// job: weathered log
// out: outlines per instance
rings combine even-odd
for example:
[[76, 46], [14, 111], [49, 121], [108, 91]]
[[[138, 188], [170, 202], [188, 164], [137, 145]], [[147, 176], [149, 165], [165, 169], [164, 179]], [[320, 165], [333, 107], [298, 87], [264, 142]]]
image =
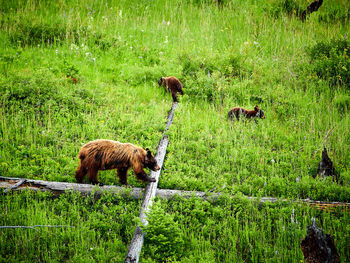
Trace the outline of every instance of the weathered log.
[[175, 110], [177, 107], [177, 102], [174, 102], [172, 105], [172, 107], [168, 115], [167, 119], [167, 123], [165, 129], [163, 133], [165, 133], [167, 131], [171, 124], [172, 124], [175, 111]]
[[[94, 193], [95, 198], [99, 198], [104, 191], [120, 195], [126, 198], [131, 198], [137, 200], [141, 199], [143, 197], [144, 189], [142, 188], [108, 185], [100, 186], [88, 184], [83, 184], [59, 182], [53, 182], [40, 180], [26, 179], [26, 181], [16, 188], [10, 190], [15, 191], [27, 190], [38, 191], [49, 191], [57, 195], [65, 193], [67, 191], [73, 191], [82, 193], [84, 195]], [[168, 189], [157, 189], [155, 196], [164, 199], [170, 200], [177, 197], [188, 198], [194, 197], [203, 199], [212, 202], [216, 201], [222, 194], [214, 192], [191, 191], [187, 191]], [[295, 200], [272, 197], [262, 197], [260, 198], [256, 197], [242, 196], [243, 200], [245, 198], [252, 201], [259, 200], [260, 204], [268, 202], [274, 203], [278, 201], [283, 202], [299, 202], [308, 203], [312, 206], [322, 209], [326, 209], [330, 207], [344, 206], [350, 209], [350, 203], [338, 202], [315, 201], [310, 199], [295, 199]], [[13, 185], [22, 179], [20, 178], [0, 177], [0, 188], [10, 189]]]
[[[5, 188], [5, 191], [19, 191], [28, 189], [34, 191], [48, 191], [53, 193], [57, 195], [65, 193], [67, 191], [73, 191], [82, 193], [84, 195], [94, 193], [96, 198], [99, 198], [101, 194], [105, 191], [115, 193], [127, 198], [128, 197], [138, 200], [143, 197], [144, 190], [143, 188], [131, 187], [108, 185], [99, 186], [90, 184], [84, 184], [61, 182], [56, 182], [39, 180], [15, 178], [7, 177], [0, 177], [0, 188]], [[206, 199], [217, 199], [220, 194], [202, 192], [190, 191], [186, 191], [167, 189], [157, 189], [156, 196], [165, 199], [171, 199], [177, 196], [186, 198], [193, 197], [198, 197]], [[13, 187], [20, 182], [21, 182], [19, 187]]]
[[[150, 176], [151, 177], [156, 179], [156, 182], [152, 182], [147, 185], [145, 191], [143, 202], [141, 207], [140, 216], [141, 222], [145, 227], [148, 223], [146, 213], [149, 211], [152, 205], [154, 197], [156, 196], [157, 188], [159, 180], [160, 173], [162, 168], [169, 140], [167, 135], [164, 134], [168, 129], [172, 123], [177, 103], [175, 102], [172, 106], [170, 113], [168, 114], [166, 127], [163, 133], [163, 136], [159, 143], [156, 156], [155, 157], [160, 168], [157, 172], [151, 171]], [[144, 234], [138, 224], [134, 233], [133, 238], [129, 246], [128, 252], [125, 259], [124, 263], [137, 263], [139, 260], [139, 256], [143, 245], [144, 239]]]
[[322, 230], [317, 227], [314, 221], [312, 225], [307, 227], [307, 235], [303, 241], [302, 239], [301, 246], [304, 257], [306, 263], [340, 263], [340, 258], [336, 248], [334, 244], [334, 239], [328, 234], [324, 234]]
[[[142, 224], [146, 226], [148, 222], [146, 218], [146, 213], [150, 208], [152, 206], [153, 200], [156, 195], [157, 187], [160, 173], [161, 169], [155, 172], [151, 170], [150, 177], [157, 179], [155, 182], [148, 183], [145, 189], [145, 193], [140, 213], [140, 217]], [[124, 262], [131, 262], [136, 263], [139, 261], [139, 257], [143, 244], [144, 239], [144, 235], [140, 227], [137, 226], [133, 236], [133, 238], [130, 244], [126, 258]], [[167, 146], [169, 141], [167, 135], [164, 135], [158, 146], [157, 154], [155, 157], [159, 166], [162, 167], [166, 151]]]

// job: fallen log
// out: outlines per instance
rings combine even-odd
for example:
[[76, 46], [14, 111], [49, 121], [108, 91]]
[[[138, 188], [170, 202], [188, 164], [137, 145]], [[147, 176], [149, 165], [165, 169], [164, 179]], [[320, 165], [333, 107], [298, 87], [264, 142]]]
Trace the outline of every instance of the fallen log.
[[[164, 134], [168, 129], [172, 123], [177, 103], [175, 102], [172, 106], [171, 110], [168, 115], [167, 119], [167, 123], [164, 131], [163, 136], [159, 143], [156, 156], [155, 157], [160, 168], [157, 172], [151, 171], [150, 176], [151, 177], [156, 179], [156, 182], [148, 183], [145, 189], [145, 193], [140, 213], [140, 218], [141, 222], [145, 227], [148, 223], [146, 213], [149, 211], [152, 205], [154, 197], [156, 196], [157, 188], [160, 174], [163, 164], [166, 153], [166, 151], [169, 141], [168, 136]], [[131, 242], [129, 246], [127, 254], [124, 263], [138, 263], [141, 250], [143, 245], [144, 239], [144, 234], [141, 229], [139, 225], [137, 225]]]
[[[39, 180], [27, 179], [17, 188], [12, 189], [10, 188], [23, 179], [22, 178], [0, 177], [0, 188], [7, 189], [10, 191], [20, 191], [24, 190], [41, 191], [49, 191], [56, 195], [60, 195], [68, 191], [72, 191], [79, 192], [85, 195], [94, 193], [96, 199], [98, 199], [101, 195], [105, 191], [120, 195], [126, 198], [131, 198], [137, 200], [143, 198], [144, 192], [144, 188], [131, 187], [108, 185], [100, 186], [88, 184], [83, 184], [60, 182], [54, 182]], [[188, 198], [194, 197], [203, 199], [209, 201], [215, 201], [223, 194], [214, 192], [191, 191], [187, 191], [168, 189], [157, 189], [155, 196], [164, 199], [170, 200], [177, 197]], [[318, 201], [307, 199], [294, 199], [296, 200], [272, 197], [265, 197], [257, 198], [259, 197], [242, 196], [242, 197], [252, 201], [259, 200], [260, 204], [268, 202], [274, 203], [278, 201], [283, 202], [300, 202], [307, 203], [320, 209], [326, 209], [330, 207], [343, 206], [350, 209], [350, 203], [340, 202]]]

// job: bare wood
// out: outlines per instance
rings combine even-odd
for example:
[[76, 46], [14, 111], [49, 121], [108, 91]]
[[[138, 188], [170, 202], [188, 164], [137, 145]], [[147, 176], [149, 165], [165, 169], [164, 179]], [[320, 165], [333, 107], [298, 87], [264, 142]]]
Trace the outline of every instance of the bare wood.
[[[170, 111], [167, 118], [167, 123], [163, 135], [162, 139], [160, 140], [155, 158], [160, 168], [157, 172], [151, 171], [150, 176], [151, 177], [156, 179], [156, 182], [152, 182], [147, 185], [145, 189], [145, 193], [143, 201], [141, 208], [140, 215], [141, 222], [145, 227], [148, 223], [146, 214], [150, 209], [157, 192], [157, 188], [160, 174], [163, 164], [166, 153], [166, 151], [169, 141], [168, 136], [164, 134], [168, 129], [172, 123], [176, 107], [177, 107], [177, 102], [174, 102]], [[127, 254], [124, 263], [138, 263], [141, 250], [143, 245], [144, 239], [144, 234], [138, 224], [134, 233], [133, 238], [129, 246]]]
[[[98, 186], [87, 184], [68, 183], [60, 182], [52, 182], [39, 180], [28, 179], [19, 187], [12, 190], [15, 191], [27, 190], [38, 191], [49, 191], [55, 194], [62, 194], [66, 191], [74, 191], [79, 192], [85, 195], [94, 193], [96, 198], [99, 198], [102, 192], [111, 192], [115, 194], [119, 194], [124, 197], [138, 200], [143, 197], [144, 188], [140, 188], [122, 187], [110, 185]], [[187, 191], [168, 189], [158, 189], [155, 196], [157, 197], [170, 200], [176, 197], [189, 198], [194, 197], [203, 199], [212, 202], [217, 200], [222, 194], [214, 192], [210, 193], [198, 191]], [[345, 206], [350, 207], [350, 203], [342, 202], [317, 201], [309, 199], [287, 199], [272, 197], [262, 197], [260, 198], [256, 197], [242, 196], [242, 199], [246, 198], [247, 199], [253, 201], [259, 200], [260, 203], [270, 202], [273, 203], [278, 201], [283, 202], [298, 202], [309, 203], [315, 205], [322, 205]], [[0, 177], [0, 188], [3, 188], [7, 189], [12, 187], [20, 178]]]
[[[148, 223], [146, 214], [149, 210], [152, 205], [153, 200], [156, 195], [160, 172], [161, 170], [155, 172], [151, 171], [150, 176], [151, 177], [156, 179], [156, 182], [149, 183], [146, 187], [143, 202], [141, 207], [140, 216], [139, 216], [141, 220], [142, 224], [146, 226]], [[143, 245], [144, 239], [144, 235], [142, 232], [141, 227], [137, 226], [132, 240], [130, 244], [126, 258], [124, 262], [138, 262], [140, 253]], [[167, 135], [164, 135], [158, 146], [157, 154], [155, 157], [159, 166], [162, 167], [163, 164], [167, 146], [169, 141]]]
[[172, 124], [175, 111], [175, 110], [177, 107], [177, 102], [174, 102], [172, 105], [172, 107], [170, 112], [167, 118], [167, 123], [165, 129], [163, 133], [165, 133], [167, 131], [171, 124]]

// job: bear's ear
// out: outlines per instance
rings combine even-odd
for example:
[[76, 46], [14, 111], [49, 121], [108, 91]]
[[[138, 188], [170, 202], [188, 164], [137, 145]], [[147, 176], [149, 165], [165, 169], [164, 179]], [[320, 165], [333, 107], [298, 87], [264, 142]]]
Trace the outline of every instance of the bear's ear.
[[147, 149], [146, 147], [147, 157], [151, 157], [151, 152], [148, 147]]
[[255, 104], [254, 110], [258, 111], [259, 109], [260, 108], [256, 105]]

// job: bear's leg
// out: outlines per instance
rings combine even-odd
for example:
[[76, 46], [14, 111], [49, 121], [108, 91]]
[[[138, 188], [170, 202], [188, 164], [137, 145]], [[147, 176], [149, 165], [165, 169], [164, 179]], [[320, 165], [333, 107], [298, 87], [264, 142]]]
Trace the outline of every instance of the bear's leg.
[[94, 184], [98, 184], [98, 169], [94, 167], [90, 167], [88, 171], [88, 176], [90, 180], [91, 183]]
[[136, 173], [136, 177], [140, 180], [147, 182], [156, 182], [156, 179], [149, 177], [147, 175], [143, 170], [142, 172]]
[[82, 183], [85, 176], [86, 176], [87, 170], [80, 162], [78, 169], [77, 168], [75, 177], [78, 183]]
[[172, 96], [174, 102], [178, 102], [178, 101], [177, 97], [176, 92], [171, 92]]
[[117, 170], [117, 174], [119, 178], [119, 182], [124, 185], [127, 185], [127, 173], [128, 169], [125, 167], [121, 167], [123, 168], [118, 168]]

